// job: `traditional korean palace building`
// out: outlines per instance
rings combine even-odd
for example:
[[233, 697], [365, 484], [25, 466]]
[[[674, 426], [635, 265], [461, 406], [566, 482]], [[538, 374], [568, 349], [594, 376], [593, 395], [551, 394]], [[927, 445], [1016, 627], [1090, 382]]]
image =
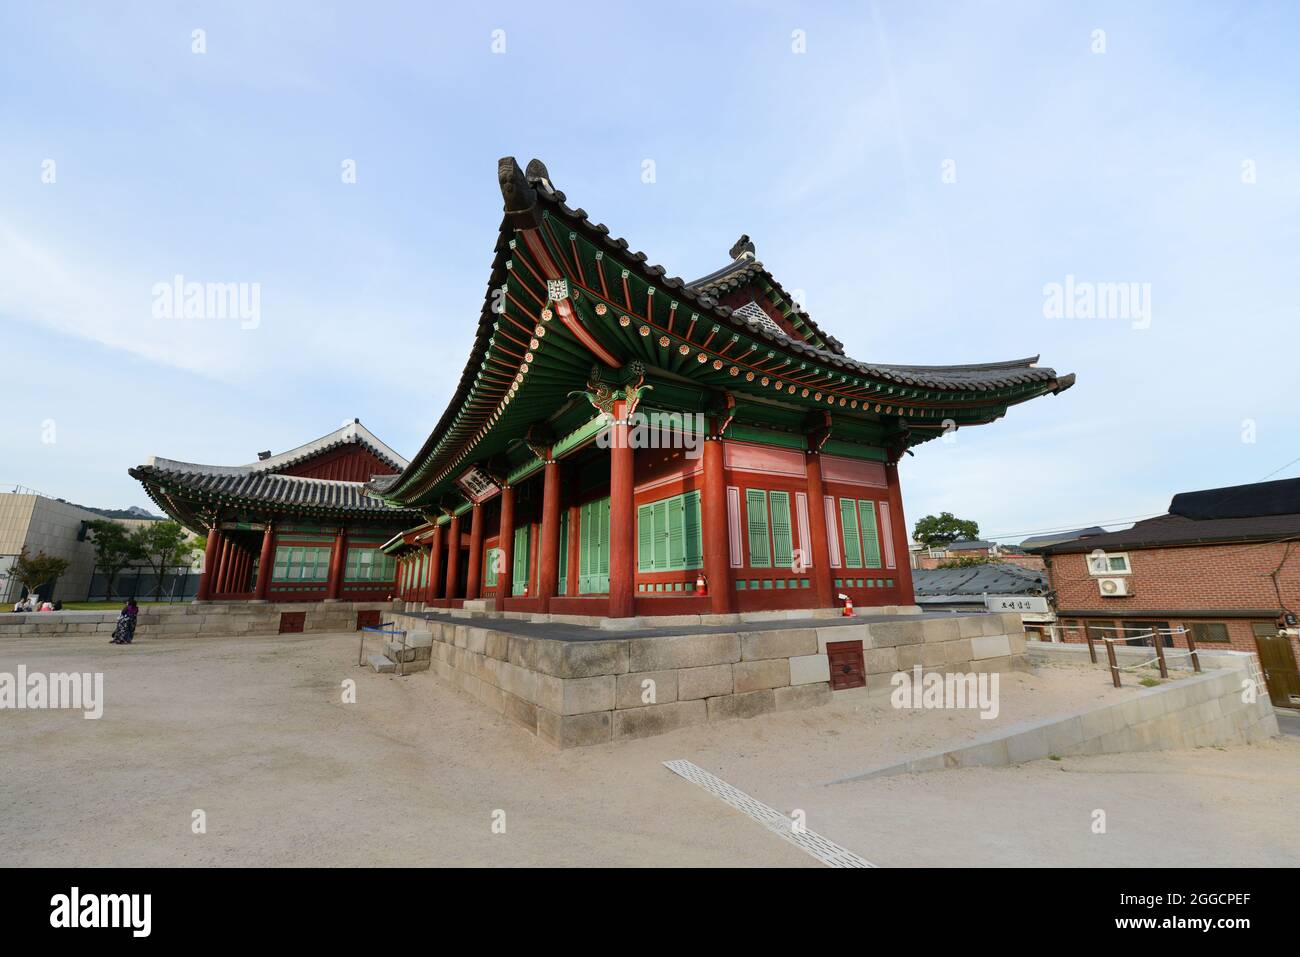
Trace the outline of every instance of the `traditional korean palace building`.
[[192, 531], [207, 536], [204, 569], [196, 600], [293, 601], [383, 601], [395, 595], [397, 565], [381, 548], [396, 532], [420, 520], [420, 513], [382, 503], [367, 493], [364, 484], [377, 476], [395, 475], [407, 467], [407, 462], [355, 420], [340, 429], [278, 456], [263, 452], [256, 463], [239, 466], [202, 465], [157, 458], [129, 470], [163, 511]]
[[[913, 604], [907, 533], [896, 465], [901, 454], [952, 429], [993, 422], [1013, 405], [1070, 387], [1074, 379], [1027, 359], [965, 366], [899, 366], [857, 361], [803, 309], [755, 256], [755, 246], [743, 235], [722, 267], [690, 283], [670, 276], [581, 210], [571, 208], [537, 159], [523, 170], [509, 157], [497, 168], [505, 208], [474, 345], [449, 406], [416, 456], [368, 482], [373, 504], [346, 499], [371, 536], [384, 521], [419, 512], [425, 519], [387, 540], [382, 551], [397, 560], [399, 596], [435, 608], [492, 598], [496, 610], [615, 617], [829, 607], [846, 594], [860, 607]], [[195, 522], [257, 523], [265, 517], [237, 500], [188, 499], [209, 480], [199, 476], [158, 495], [158, 504]]]

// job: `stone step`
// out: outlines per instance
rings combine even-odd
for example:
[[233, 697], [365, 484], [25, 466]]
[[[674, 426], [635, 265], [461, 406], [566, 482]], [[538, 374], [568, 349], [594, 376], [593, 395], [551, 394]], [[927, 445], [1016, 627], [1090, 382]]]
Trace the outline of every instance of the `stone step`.
[[432, 639], [427, 643], [421, 646], [409, 646], [403, 647], [400, 642], [392, 641], [386, 643], [384, 654], [389, 660], [411, 662], [421, 660], [427, 660], [431, 657], [432, 647]]
[[375, 673], [393, 673], [396, 669], [396, 664], [384, 655], [376, 653], [368, 656], [368, 665]]
[[417, 631], [413, 630], [407, 632], [406, 639], [406, 643], [408, 647], [431, 647], [433, 642], [433, 635], [431, 631], [427, 630], [423, 630]]

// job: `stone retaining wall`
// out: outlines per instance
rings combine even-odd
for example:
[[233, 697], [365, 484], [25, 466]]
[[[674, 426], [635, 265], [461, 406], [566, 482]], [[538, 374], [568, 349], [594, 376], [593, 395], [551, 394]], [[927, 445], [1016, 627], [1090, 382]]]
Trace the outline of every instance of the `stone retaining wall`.
[[1009, 765], [1043, 758], [1199, 747], [1219, 747], [1248, 744], [1278, 735], [1278, 723], [1265, 688], [1256, 688], [1254, 702], [1247, 702], [1242, 683], [1249, 681], [1248, 655], [1226, 651], [1215, 656], [1224, 667], [1206, 673], [1186, 675], [1171, 682], [1140, 691], [1125, 701], [1017, 724], [953, 748], [930, 751], [901, 762], [828, 783], [840, 783], [873, 777], [965, 767]]
[[1009, 614], [706, 634], [576, 640], [528, 637], [492, 628], [490, 621], [447, 622], [394, 614], [386, 617], [407, 631], [432, 633], [431, 671], [555, 746], [564, 748], [653, 735], [704, 722], [823, 705], [831, 700], [827, 642], [862, 641], [867, 669], [867, 692], [889, 690], [892, 673], [919, 665], [929, 672], [1005, 671], [1024, 666], [1025, 637], [1019, 615]]
[[[192, 602], [169, 605], [141, 605], [137, 622], [136, 639], [192, 637], [202, 634], [211, 637], [270, 635], [279, 633], [281, 612], [306, 612], [304, 632], [343, 632], [355, 630], [357, 612], [363, 610], [392, 611], [393, 602], [341, 602], [297, 602], [260, 604], [247, 602]], [[46, 635], [74, 634], [110, 636], [116, 625], [119, 611], [64, 611], [0, 615], [0, 638], [27, 634]]]

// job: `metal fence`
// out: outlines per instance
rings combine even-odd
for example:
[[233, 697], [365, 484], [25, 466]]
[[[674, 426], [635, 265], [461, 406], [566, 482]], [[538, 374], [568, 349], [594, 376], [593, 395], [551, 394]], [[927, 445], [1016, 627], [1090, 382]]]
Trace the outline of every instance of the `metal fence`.
[[[153, 601], [157, 585], [157, 574], [148, 568], [127, 568], [114, 578], [112, 595], [107, 594], [107, 576], [97, 572], [92, 577], [86, 601], [112, 601], [130, 598]], [[196, 594], [201, 574], [187, 567], [172, 569], [164, 573], [159, 601], [168, 602], [182, 602], [192, 600]]]

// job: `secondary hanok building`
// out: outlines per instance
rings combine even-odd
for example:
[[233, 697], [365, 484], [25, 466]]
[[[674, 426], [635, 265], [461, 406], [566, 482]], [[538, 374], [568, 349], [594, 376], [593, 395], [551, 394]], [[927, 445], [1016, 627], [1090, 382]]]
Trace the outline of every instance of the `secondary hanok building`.
[[207, 535], [204, 570], [195, 600], [250, 601], [380, 601], [395, 597], [396, 562], [380, 549], [397, 531], [419, 520], [419, 513], [388, 505], [367, 494], [364, 484], [377, 477], [399, 474], [409, 463], [355, 420], [337, 430], [282, 454], [261, 453], [255, 463], [237, 466], [202, 465], [155, 457], [129, 471], [165, 513], [199, 535]]
[[992, 422], [1016, 404], [1070, 387], [1074, 379], [1026, 359], [968, 366], [901, 366], [855, 361], [756, 258], [754, 243], [742, 235], [723, 266], [690, 283], [674, 277], [567, 202], [537, 159], [524, 170], [508, 157], [497, 167], [505, 211], [471, 354], [448, 408], [423, 446], [400, 473], [370, 482], [371, 492], [393, 507], [421, 510], [429, 521], [390, 541], [388, 548], [409, 569], [404, 597], [435, 607], [458, 606], [468, 599], [492, 598], [497, 611], [616, 617], [835, 607], [846, 596], [859, 606], [910, 606], [913, 601], [906, 528], [896, 464], [904, 452], [949, 430]]

